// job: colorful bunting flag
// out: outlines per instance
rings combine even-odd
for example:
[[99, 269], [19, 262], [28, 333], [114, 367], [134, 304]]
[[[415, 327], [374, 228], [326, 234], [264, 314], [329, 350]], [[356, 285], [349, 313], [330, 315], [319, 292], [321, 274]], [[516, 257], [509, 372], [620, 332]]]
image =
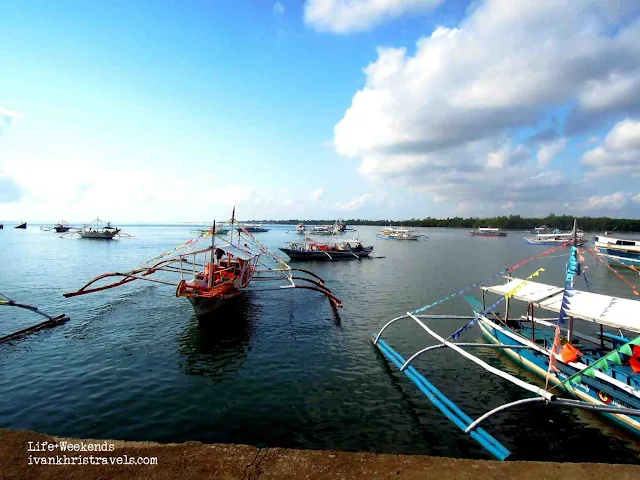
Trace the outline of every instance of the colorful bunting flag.
[[629, 343], [622, 346], [618, 349], [620, 352], [630, 356], [632, 355], [632, 349]]

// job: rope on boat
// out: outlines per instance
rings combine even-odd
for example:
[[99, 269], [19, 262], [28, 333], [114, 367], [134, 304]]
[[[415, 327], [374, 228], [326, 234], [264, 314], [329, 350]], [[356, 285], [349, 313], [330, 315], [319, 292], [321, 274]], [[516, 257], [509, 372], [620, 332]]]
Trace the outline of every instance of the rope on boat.
[[570, 242], [557, 246], [524, 260], [515, 265], [470, 286], [464, 288], [438, 301], [415, 310], [411, 312], [413, 314], [420, 313], [444, 302], [450, 299], [487, 282], [495, 278], [514, 271], [530, 261], [540, 258], [570, 245]]
[[587, 247], [583, 247], [586, 251], [590, 253], [595, 259], [606, 267], [628, 286], [632, 289], [635, 296], [640, 296], [637, 287], [626, 280], [621, 274], [617, 272], [601, 259], [599, 257], [597, 254]]

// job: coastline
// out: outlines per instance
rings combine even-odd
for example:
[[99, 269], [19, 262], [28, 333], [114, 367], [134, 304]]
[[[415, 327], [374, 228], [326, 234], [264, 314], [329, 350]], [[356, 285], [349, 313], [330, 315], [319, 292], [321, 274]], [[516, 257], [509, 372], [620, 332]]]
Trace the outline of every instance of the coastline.
[[199, 442], [189, 442], [180, 444], [107, 440], [113, 451], [92, 452], [103, 457], [157, 457], [157, 465], [29, 465], [29, 456], [48, 457], [62, 454], [58, 452], [27, 452], [29, 442], [61, 442], [105, 444], [105, 440], [68, 439], [29, 431], [0, 429], [0, 477], [6, 479], [35, 478], [56, 480], [93, 478], [130, 479], [220, 478], [229, 479], [280, 479], [297, 478], [316, 479], [339, 478], [343, 479], [384, 478], [404, 479], [425, 478], [465, 479], [516, 478], [520, 480], [550, 478], [587, 478], [627, 480], [640, 478], [640, 465], [536, 462], [477, 460], [425, 456], [304, 450], [277, 448], [261, 448], [245, 445], [223, 444], [203, 444]]

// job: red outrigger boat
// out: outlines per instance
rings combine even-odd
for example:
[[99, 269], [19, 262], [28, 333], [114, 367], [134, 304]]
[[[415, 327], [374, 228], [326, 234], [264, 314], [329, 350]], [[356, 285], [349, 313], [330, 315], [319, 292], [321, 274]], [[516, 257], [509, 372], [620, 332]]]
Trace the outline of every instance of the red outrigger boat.
[[[317, 291], [327, 296], [335, 307], [341, 307], [342, 303], [331, 292], [320, 277], [306, 270], [292, 268], [279, 257], [258, 241], [241, 225], [234, 225], [235, 208], [228, 235], [211, 234], [216, 231], [215, 221], [212, 229], [126, 273], [114, 272], [97, 276], [75, 292], [65, 293], [65, 298], [104, 290], [126, 284], [137, 279], [176, 286], [176, 296], [185, 297], [191, 302], [198, 318], [206, 316], [247, 289], [252, 282], [267, 281], [278, 281], [283, 284], [273, 288], [278, 289], [301, 288]], [[104, 285], [93, 286], [99, 281], [114, 277], [124, 277], [117, 281]], [[293, 272], [301, 272], [307, 276], [294, 276]], [[295, 282], [308, 282], [301, 286]], [[220, 239], [220, 243], [216, 244], [216, 236]], [[174, 278], [177, 274], [180, 278], [177, 282]]]

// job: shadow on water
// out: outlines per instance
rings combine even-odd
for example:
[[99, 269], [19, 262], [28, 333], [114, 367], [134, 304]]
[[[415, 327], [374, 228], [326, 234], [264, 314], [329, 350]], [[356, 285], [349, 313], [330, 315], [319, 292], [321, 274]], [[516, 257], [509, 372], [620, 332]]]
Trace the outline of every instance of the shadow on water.
[[256, 328], [256, 323], [260, 315], [260, 308], [253, 304], [249, 295], [243, 294], [206, 317], [199, 320], [193, 315], [184, 333], [179, 340], [179, 353], [186, 358], [184, 369], [186, 374], [212, 377], [221, 380], [227, 379], [241, 368], [251, 348], [251, 340]]

